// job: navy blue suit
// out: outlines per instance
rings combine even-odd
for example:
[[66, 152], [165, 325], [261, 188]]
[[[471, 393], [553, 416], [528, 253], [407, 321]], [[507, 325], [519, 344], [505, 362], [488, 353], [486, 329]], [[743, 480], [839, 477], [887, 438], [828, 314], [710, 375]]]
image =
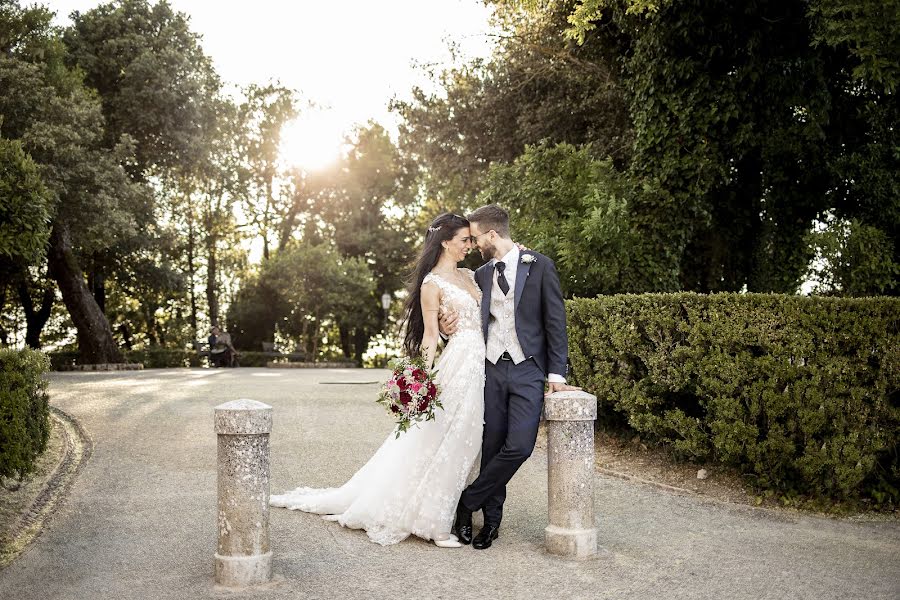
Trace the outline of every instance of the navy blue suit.
[[[565, 376], [567, 371], [567, 343], [565, 309], [558, 276], [554, 263], [547, 257], [534, 251], [522, 251], [521, 256], [532, 255], [536, 258], [530, 263], [523, 262], [517, 266], [514, 294], [515, 331], [526, 359], [517, 365], [508, 360], [498, 360], [496, 365], [486, 360], [485, 401], [485, 422], [480, 475], [462, 494], [461, 503], [470, 510], [483, 510], [485, 523], [500, 525], [507, 483], [533, 451], [543, 405], [545, 377], [549, 372]], [[475, 278], [482, 291], [482, 321], [484, 337], [487, 341], [495, 265], [492, 260], [476, 271]]]

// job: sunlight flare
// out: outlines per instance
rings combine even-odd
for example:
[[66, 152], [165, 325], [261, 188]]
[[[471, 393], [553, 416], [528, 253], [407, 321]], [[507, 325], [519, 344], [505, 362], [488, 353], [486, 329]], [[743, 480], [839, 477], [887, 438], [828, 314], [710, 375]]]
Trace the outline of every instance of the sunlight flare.
[[339, 120], [332, 111], [314, 111], [307, 113], [287, 124], [282, 132], [280, 155], [286, 165], [301, 168], [308, 172], [320, 170], [335, 162], [341, 155], [347, 126]]

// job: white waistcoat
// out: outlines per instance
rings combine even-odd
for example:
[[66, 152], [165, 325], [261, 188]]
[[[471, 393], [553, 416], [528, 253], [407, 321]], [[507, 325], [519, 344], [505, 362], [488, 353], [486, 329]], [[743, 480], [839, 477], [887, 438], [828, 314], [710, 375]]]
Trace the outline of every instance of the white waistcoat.
[[505, 297], [497, 282], [497, 273], [495, 269], [492, 285], [490, 308], [490, 317], [486, 347], [486, 358], [495, 365], [504, 351], [509, 353], [516, 365], [522, 362], [526, 359], [517, 336], [515, 327], [514, 280], [509, 282], [511, 287]]

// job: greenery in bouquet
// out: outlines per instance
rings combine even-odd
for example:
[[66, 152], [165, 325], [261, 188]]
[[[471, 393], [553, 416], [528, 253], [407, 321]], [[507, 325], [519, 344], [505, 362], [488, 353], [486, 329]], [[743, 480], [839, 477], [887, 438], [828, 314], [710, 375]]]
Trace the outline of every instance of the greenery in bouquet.
[[440, 390], [434, 380], [436, 371], [429, 371], [423, 358], [416, 358], [401, 358], [390, 361], [389, 366], [393, 372], [391, 376], [384, 384], [377, 400], [396, 418], [397, 426], [396, 437], [407, 430], [414, 424], [435, 419], [435, 410], [443, 407], [438, 399]]

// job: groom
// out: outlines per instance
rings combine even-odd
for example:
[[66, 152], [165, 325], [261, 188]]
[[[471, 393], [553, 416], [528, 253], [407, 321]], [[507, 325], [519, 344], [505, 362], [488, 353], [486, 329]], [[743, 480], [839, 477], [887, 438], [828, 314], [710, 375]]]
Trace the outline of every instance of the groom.
[[[498, 536], [508, 482], [533, 451], [543, 404], [545, 378], [549, 383], [549, 392], [580, 389], [566, 385], [564, 377], [567, 367], [567, 341], [564, 303], [555, 266], [548, 257], [529, 250], [521, 251], [510, 237], [508, 213], [496, 205], [487, 205], [468, 215], [472, 242], [477, 246], [487, 263], [476, 271], [475, 278], [482, 291], [482, 324], [486, 345], [484, 404], [485, 418], [480, 475], [463, 492], [458, 506], [454, 531], [461, 542], [477, 549], [487, 549]], [[483, 510], [484, 528], [472, 539], [472, 512]], [[442, 317], [441, 332], [449, 335], [455, 331], [456, 314]]]

